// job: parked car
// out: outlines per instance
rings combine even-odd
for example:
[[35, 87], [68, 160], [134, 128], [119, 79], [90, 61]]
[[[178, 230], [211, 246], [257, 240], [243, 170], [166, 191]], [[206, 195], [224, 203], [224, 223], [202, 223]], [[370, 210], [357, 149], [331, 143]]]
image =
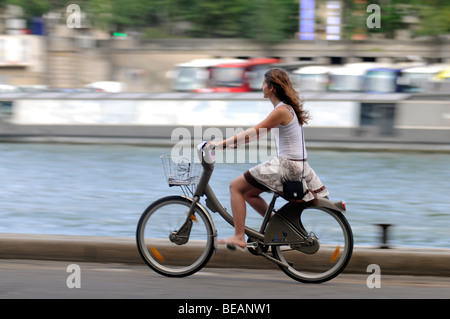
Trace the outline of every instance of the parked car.
[[10, 85], [2, 84], [0, 84], [0, 93], [5, 93], [20, 92], [20, 89], [18, 87]]
[[302, 91], [326, 91], [328, 87], [329, 81], [329, 75], [330, 71], [335, 67], [331, 66], [305, 66], [307, 67], [302, 67], [292, 72], [291, 78], [295, 87]]
[[373, 63], [350, 63], [342, 66], [334, 68], [329, 71], [329, 83], [328, 90], [333, 91], [346, 91], [359, 92], [364, 90], [364, 78], [367, 72], [367, 71], [380, 65]]
[[403, 87], [398, 80], [401, 74], [402, 68], [391, 67], [389, 68], [376, 68], [368, 70], [365, 76], [364, 83], [364, 91], [368, 93], [383, 93], [402, 92]]
[[86, 84], [86, 88], [91, 89], [95, 89], [96, 91], [103, 92], [107, 92], [116, 93], [123, 92], [125, 87], [123, 83], [122, 82], [110, 81], [100, 81], [98, 82], [94, 82], [87, 85]]
[[211, 68], [219, 64], [230, 63], [242, 63], [247, 60], [241, 59], [196, 59], [189, 62], [177, 64], [174, 69], [169, 73], [168, 77], [171, 78], [171, 86], [173, 91], [192, 91], [209, 87], [211, 80]]
[[[424, 66], [414, 67], [403, 69], [399, 78], [399, 83], [402, 84], [402, 92], [420, 92], [427, 91], [431, 89], [431, 83], [435, 77], [439, 76], [445, 69], [446, 65], [442, 64], [433, 64]], [[449, 74], [450, 77], [450, 71]]]

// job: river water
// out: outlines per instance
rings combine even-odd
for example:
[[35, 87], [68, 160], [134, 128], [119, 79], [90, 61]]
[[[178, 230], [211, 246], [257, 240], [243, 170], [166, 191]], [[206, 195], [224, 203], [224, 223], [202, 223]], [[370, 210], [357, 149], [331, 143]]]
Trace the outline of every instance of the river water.
[[[134, 237], [139, 216], [151, 202], [163, 196], [182, 193], [178, 187], [169, 188], [165, 181], [160, 155], [171, 153], [171, 148], [126, 145], [88, 144], [5, 143], [0, 145], [0, 214], [1, 218], [0, 233], [48, 234]], [[389, 245], [401, 247], [433, 247], [450, 248], [450, 168], [450, 153], [329, 151], [308, 149], [308, 161], [330, 191], [331, 200], [345, 200], [348, 211], [346, 215], [351, 224], [355, 238], [355, 245], [377, 246], [380, 242], [381, 230], [376, 223], [392, 223], [389, 232]], [[229, 208], [228, 184], [231, 180], [255, 163], [217, 163], [211, 183], [214, 191], [224, 206]], [[218, 214], [212, 214], [221, 239], [232, 234], [232, 228], [222, 220]], [[247, 219], [249, 225], [258, 228], [262, 218], [250, 209]], [[265, 198], [270, 200], [270, 195], [266, 193]]]

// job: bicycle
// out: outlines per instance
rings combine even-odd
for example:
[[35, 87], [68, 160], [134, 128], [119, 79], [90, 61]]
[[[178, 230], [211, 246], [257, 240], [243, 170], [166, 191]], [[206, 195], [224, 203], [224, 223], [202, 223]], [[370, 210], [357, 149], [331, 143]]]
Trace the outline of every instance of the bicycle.
[[[169, 165], [164, 165], [169, 186], [181, 186], [184, 195], [162, 197], [150, 205], [143, 213], [139, 220], [136, 232], [136, 239], [139, 252], [145, 263], [157, 273], [170, 277], [181, 277], [191, 275], [203, 268], [211, 257], [216, 247], [217, 232], [209, 210], [218, 214], [233, 226], [233, 218], [220, 203], [209, 184], [214, 167], [214, 150], [205, 148], [205, 141], [196, 148], [201, 162], [201, 171], [196, 171], [196, 164], [185, 158], [179, 159], [164, 157], [164, 161], [169, 160]], [[318, 198], [311, 202], [289, 201], [279, 209], [275, 209], [275, 201], [284, 194], [274, 193], [259, 230], [247, 227], [245, 231], [248, 238], [247, 249], [251, 254], [261, 256], [274, 263], [287, 275], [295, 280], [306, 283], [322, 283], [339, 275], [346, 267], [352, 255], [353, 247], [353, 234], [349, 223], [343, 214], [346, 210], [344, 201], [335, 202], [322, 198]], [[206, 207], [199, 202], [204, 195]]]

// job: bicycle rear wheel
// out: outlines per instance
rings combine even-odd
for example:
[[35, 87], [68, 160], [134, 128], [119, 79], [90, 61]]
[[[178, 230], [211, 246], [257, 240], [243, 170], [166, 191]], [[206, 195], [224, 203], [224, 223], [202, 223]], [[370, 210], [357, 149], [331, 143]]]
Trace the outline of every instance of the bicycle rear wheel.
[[181, 277], [190, 275], [198, 271], [207, 263], [211, 256], [214, 248], [213, 228], [207, 215], [199, 205], [195, 206], [194, 213], [189, 220], [187, 216], [193, 200], [179, 196], [171, 196], [160, 199], [149, 206], [144, 212], [139, 220], [136, 235], [137, 245], [140, 255], [148, 266], [158, 273], [166, 276], [175, 277]]
[[281, 270], [290, 277], [301, 282], [308, 283], [321, 283], [329, 280], [335, 277], [343, 271], [348, 263], [351, 257], [353, 249], [353, 236], [351, 228], [345, 217], [342, 213], [330, 210], [322, 207], [313, 206], [305, 209], [299, 213], [300, 224], [303, 228], [304, 235], [308, 236], [309, 244], [294, 245], [286, 246], [272, 246], [274, 257], [285, 263], [289, 264], [289, 267], [280, 266]]

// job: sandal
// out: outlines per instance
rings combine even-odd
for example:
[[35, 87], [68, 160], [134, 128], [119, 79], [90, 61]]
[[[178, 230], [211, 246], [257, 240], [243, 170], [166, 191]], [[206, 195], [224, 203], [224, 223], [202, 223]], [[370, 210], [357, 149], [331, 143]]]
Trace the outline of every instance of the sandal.
[[229, 249], [233, 251], [237, 251], [235, 250], [237, 249], [243, 252], [246, 251], [247, 248], [241, 247], [232, 243], [228, 243], [227, 242], [226, 247]]

